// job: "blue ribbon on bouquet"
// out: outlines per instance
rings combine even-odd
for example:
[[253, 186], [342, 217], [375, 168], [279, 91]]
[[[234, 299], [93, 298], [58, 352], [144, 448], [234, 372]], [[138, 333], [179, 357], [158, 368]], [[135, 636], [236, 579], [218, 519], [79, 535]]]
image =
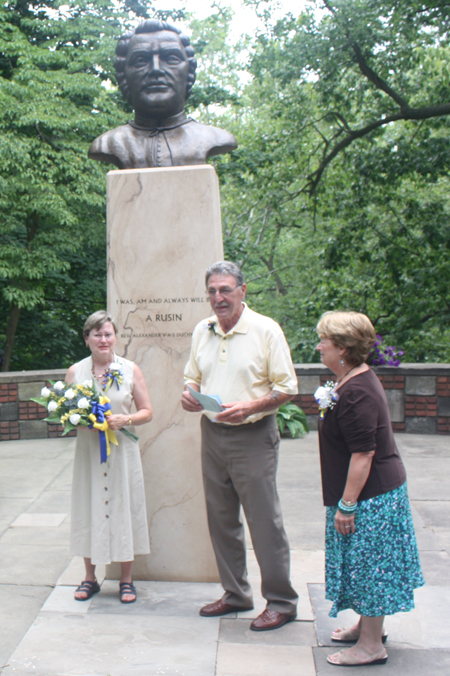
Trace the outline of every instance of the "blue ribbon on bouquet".
[[98, 429], [99, 433], [101, 463], [105, 462], [109, 456], [111, 451], [110, 447], [110, 443], [118, 445], [117, 439], [113, 430], [109, 429], [106, 416], [111, 415], [111, 406], [108, 398], [101, 395], [99, 402], [93, 401], [91, 402], [92, 408], [92, 412], [89, 417], [93, 424], [88, 427]]

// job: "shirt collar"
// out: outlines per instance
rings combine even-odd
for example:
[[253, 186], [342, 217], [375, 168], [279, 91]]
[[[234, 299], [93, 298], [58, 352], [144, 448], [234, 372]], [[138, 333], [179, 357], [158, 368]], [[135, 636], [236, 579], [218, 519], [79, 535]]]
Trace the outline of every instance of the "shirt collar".
[[231, 335], [234, 333], [246, 334], [250, 327], [250, 310], [245, 302], [243, 302], [244, 309], [237, 323], [225, 334], [221, 327], [216, 315], [213, 315], [209, 321], [214, 324], [215, 333], [220, 336]]
[[147, 119], [148, 124], [145, 127], [137, 124], [135, 121], [130, 120], [128, 123], [131, 126], [136, 129], [144, 131], [152, 131], [158, 129], [164, 130], [171, 129], [175, 128], [192, 120], [189, 117], [188, 119], [184, 111], [182, 111], [176, 115], [167, 118], [161, 119]]

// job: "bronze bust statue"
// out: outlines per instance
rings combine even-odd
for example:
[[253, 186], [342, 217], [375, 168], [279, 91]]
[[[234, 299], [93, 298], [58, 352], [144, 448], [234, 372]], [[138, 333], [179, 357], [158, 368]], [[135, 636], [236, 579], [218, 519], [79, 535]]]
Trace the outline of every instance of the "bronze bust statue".
[[187, 36], [183, 35], [179, 29], [167, 23], [153, 19], [144, 21], [132, 32], [125, 34], [119, 39], [116, 49], [115, 67], [120, 89], [135, 111], [135, 119], [95, 138], [89, 149], [89, 157], [99, 161], [112, 163], [120, 169], [193, 165], [204, 164], [209, 157], [230, 152], [238, 146], [233, 134], [224, 130], [199, 123], [185, 115], [184, 106], [195, 81], [196, 62], [193, 49]]

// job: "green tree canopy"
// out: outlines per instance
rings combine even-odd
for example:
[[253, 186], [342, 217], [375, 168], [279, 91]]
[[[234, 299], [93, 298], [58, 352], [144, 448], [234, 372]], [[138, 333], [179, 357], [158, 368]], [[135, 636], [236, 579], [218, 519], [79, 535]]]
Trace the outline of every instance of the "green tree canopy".
[[[276, 318], [284, 327], [296, 361], [317, 360], [315, 325], [322, 312], [335, 308], [366, 311], [385, 340], [402, 348], [408, 361], [450, 361], [449, 224], [450, 2], [443, 0], [316, 0], [298, 16], [273, 21], [270, 2], [246, 0], [260, 11], [266, 26], [254, 37], [233, 38], [229, 30], [232, 11], [216, 3], [205, 21], [191, 19], [192, 39], [199, 60], [198, 79], [188, 104], [189, 112], [202, 121], [229, 129], [238, 137], [239, 147], [232, 155], [213, 158], [221, 183], [223, 228], [226, 256], [242, 264], [249, 284], [251, 306]], [[68, 364], [83, 355], [78, 326], [82, 318], [105, 303], [105, 174], [109, 167], [86, 159], [91, 139], [123, 122], [131, 114], [116, 87], [112, 63], [116, 38], [129, 24], [154, 14], [150, 2], [134, 0], [115, 4], [94, 0], [87, 2], [8, 2], [0, 8], [0, 197], [2, 208], [0, 219], [0, 336], [12, 368], [54, 367]]]
[[450, 295], [448, 290], [450, 241], [448, 191], [450, 87], [448, 59], [450, 2], [376, 2], [368, 0], [313, 1], [297, 20], [289, 16], [269, 27], [255, 40], [249, 68], [253, 77], [229, 120], [241, 144], [232, 157], [214, 160], [221, 177], [227, 252], [245, 266], [253, 304], [276, 317], [286, 330], [295, 359], [302, 361], [316, 360], [314, 327], [322, 311], [335, 308], [360, 310], [369, 314], [379, 333], [404, 348], [406, 360], [449, 360]]
[[79, 333], [81, 319], [105, 303], [105, 174], [109, 168], [87, 159], [87, 150], [94, 137], [126, 121], [130, 111], [117, 90], [113, 65], [116, 39], [134, 23], [153, 14], [150, 3], [136, 0], [114, 3], [104, 0], [26, 0], [2, 3], [0, 10], [0, 303], [1, 311], [0, 335], [5, 346], [3, 369], [53, 367], [72, 362], [83, 348]]

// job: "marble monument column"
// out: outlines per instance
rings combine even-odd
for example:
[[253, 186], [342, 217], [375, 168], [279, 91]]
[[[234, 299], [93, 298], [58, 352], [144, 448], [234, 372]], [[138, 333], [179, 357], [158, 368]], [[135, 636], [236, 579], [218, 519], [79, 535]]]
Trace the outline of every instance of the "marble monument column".
[[[181, 407], [180, 398], [183, 387], [183, 370], [189, 356], [192, 332], [196, 324], [211, 313], [208, 299], [205, 293], [204, 274], [207, 266], [223, 258], [218, 180], [214, 168], [208, 165], [178, 167], [118, 170], [109, 172], [107, 177], [108, 209], [108, 309], [116, 319], [118, 328], [117, 353], [137, 363], [145, 376], [154, 412], [153, 422], [135, 429], [139, 435], [144, 472], [151, 550], [148, 557], [137, 557], [133, 571], [134, 579], [185, 581], [218, 581], [218, 574], [207, 528], [201, 472], [199, 415], [186, 413]], [[108, 577], [117, 578], [118, 565], [109, 566]]]

